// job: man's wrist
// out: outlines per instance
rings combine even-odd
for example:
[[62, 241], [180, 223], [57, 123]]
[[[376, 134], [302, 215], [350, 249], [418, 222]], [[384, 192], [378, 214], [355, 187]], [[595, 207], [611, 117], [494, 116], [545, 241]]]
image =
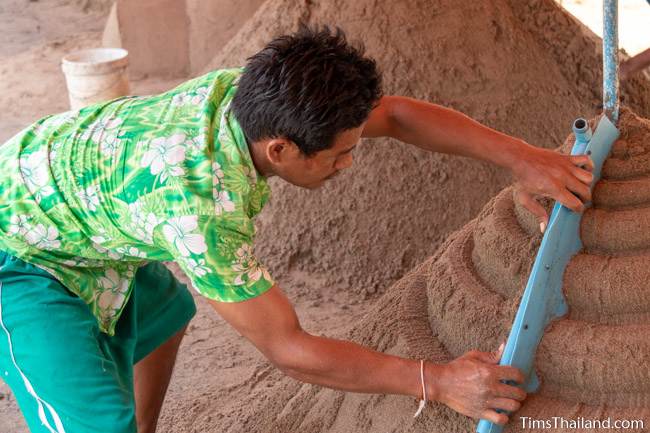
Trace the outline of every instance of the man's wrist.
[[493, 153], [493, 162], [499, 166], [507, 169], [514, 174], [518, 172], [525, 165], [526, 155], [535, 148], [523, 140], [512, 137], [508, 137], [509, 139], [502, 142]]
[[531, 163], [533, 163], [538, 156], [538, 152], [541, 150], [521, 139], [505, 135], [505, 139], [502, 137], [496, 145], [487, 146], [493, 150], [489, 152], [488, 161], [508, 170], [515, 181], [519, 180], [530, 168]]
[[430, 401], [435, 401], [439, 402], [441, 397], [442, 391], [441, 387], [442, 381], [440, 380], [444, 372], [445, 365], [428, 362], [425, 361], [424, 366], [424, 377], [427, 394], [427, 399]]

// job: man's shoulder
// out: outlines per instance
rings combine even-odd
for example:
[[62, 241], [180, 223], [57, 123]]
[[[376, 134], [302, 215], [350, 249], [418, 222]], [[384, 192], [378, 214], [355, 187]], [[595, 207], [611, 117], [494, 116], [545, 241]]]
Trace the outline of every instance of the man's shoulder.
[[228, 68], [213, 70], [190, 80], [184, 83], [183, 85], [188, 85], [188, 84], [201, 86], [202, 85], [219, 83], [218, 84], [229, 86], [236, 83], [236, 82], [243, 72], [243, 68], [239, 67], [234, 68]]

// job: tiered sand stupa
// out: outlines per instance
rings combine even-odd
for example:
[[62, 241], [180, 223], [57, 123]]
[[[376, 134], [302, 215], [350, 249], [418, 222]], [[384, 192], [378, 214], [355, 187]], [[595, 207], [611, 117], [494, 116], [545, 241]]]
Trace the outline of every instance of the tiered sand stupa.
[[[565, 272], [563, 289], [570, 308], [568, 315], [554, 322], [546, 331], [537, 354], [536, 365], [542, 384], [539, 392], [530, 395], [517, 415], [539, 420], [561, 417], [567, 420], [643, 420], [647, 429], [591, 429], [570, 431], [608, 432], [649, 431], [650, 423], [650, 241], [650, 122], [625, 110], [619, 123], [621, 134], [604, 166], [602, 180], [595, 186], [594, 205], [582, 216], [581, 231], [584, 249], [572, 258]], [[445, 362], [473, 349], [494, 350], [507, 336], [541, 238], [535, 218], [513, 201], [512, 188], [508, 187], [487, 204], [477, 218], [449, 237], [437, 254], [392, 286], [362, 322], [353, 326], [349, 336], [360, 342], [390, 353]], [[268, 431], [346, 432], [455, 433], [474, 431], [474, 421], [454, 413], [442, 405], [434, 404], [416, 421], [411, 416], [416, 401], [401, 397], [346, 394], [294, 382], [288, 378], [283, 386], [276, 386], [271, 394], [256, 397], [259, 407], [247, 424], [247, 432]], [[524, 429], [521, 418], [514, 417], [505, 432], [530, 432], [530, 426]], [[572, 135], [562, 148], [569, 150], [573, 143]]]
[[[564, 276], [564, 292], [570, 308], [569, 315], [552, 324], [543, 338], [537, 357], [537, 366], [544, 383], [541, 391], [529, 400], [519, 415], [540, 419], [548, 419], [554, 416], [570, 419], [645, 419], [647, 432], [650, 427], [650, 291], [648, 284], [650, 272], [650, 122], [625, 111], [620, 122], [621, 135], [603, 169], [603, 179], [595, 187], [594, 206], [584, 214], [580, 231], [585, 249], [571, 259]], [[472, 347], [494, 348], [507, 334], [540, 240], [535, 219], [513, 202], [511, 188], [506, 188], [484, 209], [478, 218], [463, 228], [431, 267], [431, 275], [427, 286], [428, 320], [437, 339], [451, 356], [457, 356]], [[524, 431], [516, 421], [510, 431]]]
[[[489, 0], [462, 2], [450, 0], [401, 0], [397, 1], [345, 0], [268, 0], [212, 62], [210, 68], [239, 65], [274, 36], [296, 30], [299, 21], [342, 26], [351, 40], [362, 41], [383, 71], [385, 93], [414, 97], [451, 106], [499, 130], [518, 136], [537, 146], [557, 148], [576, 114], [592, 116], [599, 110], [601, 81], [600, 40], [552, 0]], [[271, 201], [260, 217], [257, 244], [261, 256], [277, 278], [295, 273], [308, 275], [307, 288], [312, 289], [319, 280], [323, 288], [372, 292], [384, 289], [434, 252], [446, 236], [475, 216], [485, 203], [510, 181], [506, 172], [484, 163], [425, 152], [393, 140], [370, 140], [355, 151], [355, 167], [320, 191], [307, 191], [274, 180]], [[641, 115], [650, 115], [650, 83], [643, 75], [623, 85], [626, 103]]]

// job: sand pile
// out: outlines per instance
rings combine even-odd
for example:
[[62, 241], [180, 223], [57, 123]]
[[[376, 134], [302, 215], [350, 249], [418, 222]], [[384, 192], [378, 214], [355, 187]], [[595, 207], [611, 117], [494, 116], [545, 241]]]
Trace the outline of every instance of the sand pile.
[[[537, 419], [564, 418], [644, 420], [647, 428], [650, 424], [650, 343], [647, 337], [650, 330], [650, 253], [650, 195], [646, 186], [650, 179], [650, 122], [625, 110], [619, 125], [622, 133], [604, 167], [603, 177], [595, 189], [594, 206], [585, 213], [581, 226], [584, 249], [571, 260], [565, 273], [563, 289], [570, 308], [570, 314], [553, 323], [544, 336], [535, 363], [542, 382], [540, 392], [530, 396], [518, 415]], [[513, 202], [511, 187], [505, 189], [486, 205], [479, 216], [450, 237], [437, 254], [394, 285], [363, 320], [354, 326], [350, 334], [355, 340], [384, 351], [410, 357], [447, 361], [472, 349], [493, 350], [507, 336], [541, 238], [533, 216]], [[246, 425], [246, 431], [375, 432], [451, 433], [473, 431], [474, 422], [439, 405], [429, 408], [422, 419], [412, 421], [411, 414], [416, 402], [402, 397], [345, 394], [306, 385], [301, 386], [287, 379], [283, 388], [278, 385], [266, 397], [256, 396], [259, 406]], [[521, 420], [515, 417], [506, 432], [525, 432]], [[569, 150], [574, 141], [571, 135], [563, 147]]]
[[[465, 2], [410, 0], [395, 2], [329, 0], [325, 1], [268, 0], [211, 63], [211, 68], [242, 64], [246, 57], [261, 47], [274, 35], [295, 30], [298, 22], [337, 24], [346, 30], [351, 39], [362, 40], [385, 74], [385, 93], [411, 96], [454, 107], [489, 125], [543, 147], [558, 147], [576, 114], [594, 115], [600, 100], [600, 40], [551, 0]], [[383, 289], [434, 252], [446, 236], [476, 215], [483, 205], [510, 181], [506, 172], [479, 162], [433, 154], [390, 140], [371, 140], [355, 152], [355, 167], [319, 192], [301, 190], [279, 181], [272, 182], [272, 201], [259, 219], [257, 249], [277, 277], [308, 275], [307, 287], [339, 288], [368, 293]], [[648, 81], [640, 78], [627, 83], [623, 90], [628, 104], [642, 115], [650, 114], [650, 87]]]

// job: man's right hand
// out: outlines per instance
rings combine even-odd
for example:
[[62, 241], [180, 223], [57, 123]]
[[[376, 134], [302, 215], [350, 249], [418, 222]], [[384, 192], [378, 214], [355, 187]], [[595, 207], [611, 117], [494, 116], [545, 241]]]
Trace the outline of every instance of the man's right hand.
[[431, 399], [441, 402], [455, 411], [476, 419], [485, 419], [497, 424], [503, 425], [508, 422], [508, 413], [497, 413], [497, 409], [511, 413], [517, 411], [526, 397], [525, 391], [519, 387], [505, 384], [501, 381], [508, 381], [522, 384], [525, 380], [523, 375], [517, 368], [498, 365], [503, 349], [503, 345], [498, 352], [486, 352], [472, 351], [446, 364], [427, 365], [427, 376], [426, 381]]

